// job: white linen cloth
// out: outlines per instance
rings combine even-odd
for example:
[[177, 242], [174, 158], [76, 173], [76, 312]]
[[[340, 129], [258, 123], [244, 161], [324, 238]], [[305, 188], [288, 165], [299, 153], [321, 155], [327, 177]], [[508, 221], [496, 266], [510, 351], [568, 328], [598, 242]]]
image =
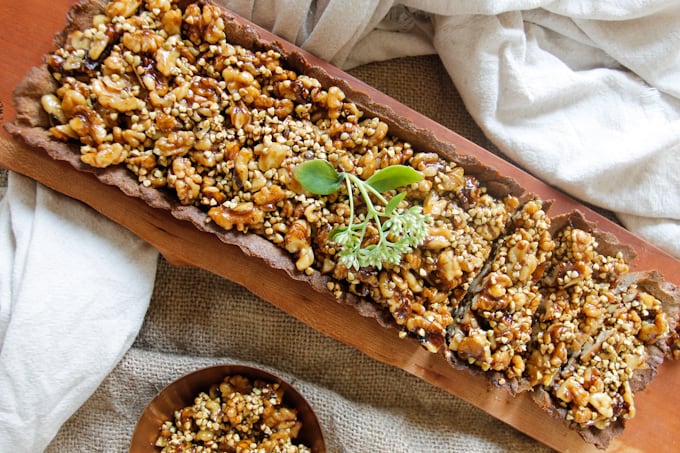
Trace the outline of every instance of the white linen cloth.
[[61, 426], [96, 389], [131, 345], [141, 325], [153, 289], [157, 252], [136, 236], [74, 200], [60, 195], [21, 176], [10, 174], [7, 192], [0, 205], [0, 452], [40, 452], [45, 448]]
[[[614, 211], [628, 228], [680, 258], [680, 83], [680, 2], [659, 0], [573, 1], [521, 0], [492, 1], [372, 0], [236, 0], [222, 2], [238, 13], [327, 60], [344, 68], [395, 57], [438, 53], [473, 117], [493, 142], [512, 159], [546, 181], [586, 201]], [[95, 389], [129, 347], [142, 322], [153, 285], [157, 252], [129, 233], [81, 205], [13, 174], [0, 213], [0, 451], [42, 451], [61, 425]]]

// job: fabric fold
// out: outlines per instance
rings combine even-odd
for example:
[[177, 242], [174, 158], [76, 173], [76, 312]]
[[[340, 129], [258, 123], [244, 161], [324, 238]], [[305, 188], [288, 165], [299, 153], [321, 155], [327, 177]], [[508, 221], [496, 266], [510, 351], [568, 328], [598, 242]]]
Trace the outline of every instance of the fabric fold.
[[[551, 17], [549, 12], [515, 11], [495, 16], [485, 15], [436, 17], [434, 45], [472, 116], [499, 149], [534, 175], [580, 199], [619, 214], [644, 218], [646, 225], [663, 222], [665, 230], [680, 237], [680, 178], [675, 170], [680, 164], [680, 100], [647, 83], [607, 52], [608, 46], [601, 39], [593, 40], [597, 26], [592, 22], [587, 33], [578, 33], [582, 28], [568, 18]], [[675, 256], [680, 256], [680, 244], [666, 240], [662, 246]], [[609, 38], [610, 42], [616, 42], [618, 34], [627, 34], [628, 24]], [[660, 246], [651, 229], [647, 228], [645, 238]], [[637, 234], [637, 221], [625, 225]], [[559, 25], [566, 25], [564, 34], [559, 33]], [[549, 23], [552, 28], [546, 28], [536, 22]], [[680, 67], [674, 71], [680, 82]], [[612, 24], [605, 22], [603, 26], [611, 30]]]
[[0, 354], [0, 386], [3, 390], [0, 400], [0, 451], [27, 452], [42, 451], [65, 421], [82, 405], [114, 367], [133, 342], [144, 318], [153, 288], [157, 254], [153, 248], [126, 230], [79, 203], [15, 174], [10, 174], [7, 193], [0, 206], [0, 230], [2, 234], [2, 256], [0, 274], [0, 289], [2, 314]]

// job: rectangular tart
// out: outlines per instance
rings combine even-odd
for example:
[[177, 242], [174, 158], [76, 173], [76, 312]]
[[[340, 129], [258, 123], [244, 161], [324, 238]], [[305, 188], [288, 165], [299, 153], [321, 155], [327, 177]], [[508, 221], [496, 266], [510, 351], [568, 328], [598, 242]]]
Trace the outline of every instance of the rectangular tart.
[[[69, 11], [67, 27], [55, 38], [56, 50], [15, 89], [16, 121], [5, 126], [13, 136], [59, 160], [63, 160], [155, 208], [161, 208], [276, 268], [317, 292], [331, 293], [340, 301], [417, 341], [433, 354], [445, 354], [453, 366], [462, 366], [513, 392], [532, 391], [539, 406], [563, 420], [597, 446], [605, 448], [627, 418], [634, 416], [633, 394], [651, 380], [664, 356], [677, 357], [678, 290], [655, 274], [638, 275], [628, 271], [628, 248], [609, 242], [577, 213], [551, 220], [547, 202], [525, 191], [520, 184], [445, 143], [310, 63], [299, 53], [286, 51], [279, 43], [265, 40], [227, 12], [207, 1], [142, 0], [82, 0]], [[335, 169], [366, 180], [382, 169], [400, 165], [415, 169], [422, 179], [405, 187], [393, 212], [403, 213], [415, 208], [429, 219], [423, 241], [394, 262], [354, 267], [338, 260], [340, 245], [333, 240], [333, 231], [369, 214], [369, 206], [343, 189], [322, 196], [309, 193], [296, 177], [296, 167], [312, 159], [327, 162]], [[361, 241], [368, 249], [382, 238], [373, 224]]]

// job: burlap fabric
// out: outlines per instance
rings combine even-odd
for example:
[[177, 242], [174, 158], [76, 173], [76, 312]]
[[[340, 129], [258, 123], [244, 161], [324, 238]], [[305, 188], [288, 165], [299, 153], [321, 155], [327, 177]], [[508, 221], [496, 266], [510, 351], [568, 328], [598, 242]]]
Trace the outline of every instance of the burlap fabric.
[[[293, 383], [305, 396], [316, 410], [324, 430], [329, 452], [430, 452], [550, 451], [543, 446], [463, 401], [400, 370], [373, 360], [354, 349], [322, 335], [235, 284], [201, 270], [172, 266], [160, 257], [153, 297], [143, 326], [132, 348], [96, 392], [63, 427], [47, 451], [52, 452], [117, 452], [126, 450], [137, 419], [145, 406], [162, 387], [179, 376], [203, 366], [222, 363], [245, 363], [266, 369]], [[488, 149], [495, 149], [470, 119], [437, 56], [402, 59], [363, 66], [352, 70], [352, 74]], [[6, 175], [3, 170], [0, 174], [0, 185], [6, 186]]]

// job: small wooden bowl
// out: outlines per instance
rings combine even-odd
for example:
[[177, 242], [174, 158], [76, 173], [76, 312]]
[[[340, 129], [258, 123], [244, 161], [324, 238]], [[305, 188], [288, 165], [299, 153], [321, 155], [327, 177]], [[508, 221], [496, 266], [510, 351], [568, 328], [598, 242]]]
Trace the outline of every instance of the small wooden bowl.
[[208, 392], [209, 388], [214, 384], [220, 383], [226, 376], [239, 374], [252, 380], [257, 379], [279, 384], [284, 393], [284, 404], [288, 407], [296, 409], [298, 414], [298, 418], [302, 423], [302, 428], [296, 441], [304, 444], [310, 447], [313, 453], [325, 453], [326, 449], [322, 431], [315, 413], [309, 404], [299, 392], [289, 384], [278, 377], [260, 369], [241, 365], [218, 365], [197, 370], [177, 379], [162, 390], [147, 406], [141, 415], [136, 425], [130, 444], [130, 453], [142, 453], [159, 452], [160, 450], [155, 444], [160, 428], [165, 421], [173, 419], [175, 411], [184, 407], [193, 405], [195, 398], [202, 392]]

